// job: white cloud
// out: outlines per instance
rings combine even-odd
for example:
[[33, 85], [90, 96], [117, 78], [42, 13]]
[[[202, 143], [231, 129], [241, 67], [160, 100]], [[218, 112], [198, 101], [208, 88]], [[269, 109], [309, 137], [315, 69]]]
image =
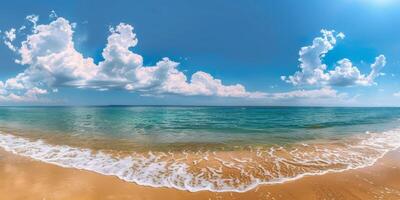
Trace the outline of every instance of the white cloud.
[[313, 99], [332, 98], [343, 98], [347, 96], [347, 94], [343, 93], [339, 93], [335, 90], [331, 88], [327, 87], [323, 87], [325, 88], [310, 90], [298, 90], [281, 93], [274, 93], [270, 94], [271, 98], [276, 99], [308, 99], [306, 98]]
[[73, 31], [68, 21], [62, 18], [59, 18], [47, 25], [39, 25], [34, 27], [33, 34], [27, 36], [26, 40], [22, 42], [21, 46], [18, 51], [21, 58], [16, 62], [29, 67], [22, 73], [18, 74], [15, 78], [18, 82], [26, 87], [51, 87], [66, 86], [74, 82], [92, 77], [95, 75], [97, 69], [91, 58], [84, 58], [80, 53], [75, 50], [73, 40], [72, 42]]
[[58, 18], [58, 15], [57, 14], [53, 9], [50, 13], [49, 17], [50, 19], [54, 19]]
[[359, 95], [357, 94], [350, 96], [349, 94], [338, 91], [329, 87], [324, 87], [317, 89], [310, 89], [306, 90], [304, 89], [300, 89], [292, 91], [285, 92], [271, 93], [267, 94], [265, 100], [267, 104], [274, 105], [278, 105], [285, 106], [289, 105], [302, 106], [350, 106], [359, 105]]
[[40, 95], [47, 94], [47, 90], [42, 89], [35, 87], [33, 88], [32, 88], [26, 91], [25, 95], [27, 96], [34, 97], [38, 95]]
[[16, 47], [11, 43], [16, 39], [16, 30], [15, 28], [11, 28], [10, 30], [4, 32], [4, 43], [10, 50], [15, 51], [16, 51]]
[[22, 25], [24, 26], [22, 26], [17, 30], [20, 32], [26, 29], [26, 26]]
[[335, 86], [343, 86], [356, 85], [367, 86], [375, 84], [374, 79], [382, 74], [380, 72], [386, 63], [386, 58], [382, 55], [375, 58], [375, 62], [371, 66], [371, 71], [369, 75], [361, 74], [357, 67], [352, 64], [350, 60], [346, 59], [343, 59], [337, 62], [338, 64], [335, 69], [329, 72], [329, 84]]
[[34, 25], [32, 26], [35, 27], [36, 27], [37, 23], [39, 19], [39, 16], [37, 15], [29, 15], [25, 18]]
[[9, 39], [7, 40], [11, 41], [15, 40], [16, 36], [15, 31], [16, 33], [16, 29], [15, 28], [11, 28], [9, 31], [5, 31], [5, 35], [6, 39]]
[[399, 92], [393, 93], [393, 96], [398, 97], [400, 97], [400, 90]]
[[39, 102], [40, 100], [40, 96], [48, 93], [46, 92], [48, 91], [34, 87], [30, 89], [26, 90], [19, 91], [21, 90], [17, 90], [16, 93], [11, 90], [6, 88], [7, 86], [1, 80], [0, 82], [0, 102]]
[[257, 98], [261, 98], [265, 96], [265, 93], [259, 92], [247, 92], [244, 86], [240, 84], [230, 85], [224, 85], [221, 80], [215, 78], [211, 75], [207, 73], [200, 71], [194, 73], [191, 77], [190, 82], [186, 81], [186, 76], [184, 76], [182, 72], [176, 71], [172, 71], [171, 75], [167, 79], [162, 85], [160, 89], [167, 92], [171, 93], [187, 95], [202, 95], [209, 96], [232, 97], [240, 97]]
[[6, 89], [15, 90], [19, 90], [24, 89], [24, 85], [22, 83], [18, 82], [19, 81], [15, 78], [11, 78], [9, 79], [5, 82], [4, 86]]
[[20, 73], [15, 77], [2, 82], [2, 87], [9, 99], [17, 99], [22, 96], [15, 96], [16, 90], [21, 94], [32, 97], [45, 94], [49, 91], [54, 91], [59, 87], [66, 87], [89, 88], [100, 90], [123, 89], [147, 94], [154, 93], [158, 94], [197, 95], [228, 97], [237, 97], [258, 98], [262, 97], [263, 93], [246, 91], [245, 87], [239, 84], [225, 85], [218, 79], [207, 73], [199, 71], [193, 74], [189, 81], [185, 74], [178, 69], [179, 63], [164, 58], [153, 66], [144, 66], [142, 56], [131, 51], [130, 48], [135, 47], [138, 41], [131, 25], [122, 23], [115, 27], [110, 27], [110, 35], [107, 39], [107, 43], [102, 53], [104, 60], [96, 65], [91, 57], [86, 58], [75, 49], [73, 40], [74, 28], [68, 20], [60, 17], [48, 24], [37, 25], [38, 16], [33, 15], [26, 18], [34, 24], [32, 33], [24, 40], [16, 51], [20, 57], [16, 62], [27, 67], [24, 72]]
[[[297, 72], [294, 76], [282, 77], [282, 79], [295, 85], [307, 84], [312, 85], [322, 85], [321, 89], [300, 90], [278, 93], [250, 92], [241, 84], [226, 84], [221, 80], [214, 77], [210, 74], [202, 71], [197, 71], [189, 77], [179, 69], [179, 63], [165, 57], [152, 66], [145, 66], [141, 55], [134, 53], [131, 49], [137, 45], [138, 41], [131, 25], [123, 23], [109, 29], [110, 33], [105, 47], [102, 52], [103, 60], [97, 64], [89, 57], [85, 57], [75, 49], [73, 38], [74, 30], [74, 25], [64, 18], [58, 17], [48, 24], [37, 24], [38, 16], [32, 15], [26, 18], [33, 23], [32, 31], [15, 51], [19, 57], [16, 62], [27, 67], [24, 71], [12, 78], [0, 83], [0, 101], [28, 102], [33, 101], [38, 101], [42, 95], [57, 92], [59, 87], [69, 87], [95, 89], [102, 91], [116, 89], [139, 93], [143, 95], [154, 95], [171, 94], [187, 96], [196, 96], [194, 95], [260, 99], [264, 101], [290, 101], [303, 100], [303, 104], [311, 100], [330, 102], [335, 102], [345, 100], [348, 96], [333, 89], [328, 85], [340, 85], [339, 83], [366, 85], [372, 84], [374, 79], [380, 75], [380, 70], [386, 64], [383, 56], [377, 57], [376, 62], [371, 65], [372, 70], [369, 75], [363, 75], [346, 59], [340, 60], [333, 71], [325, 72], [327, 66], [320, 61], [325, 55], [336, 44], [336, 40], [345, 38], [341, 32], [335, 35], [333, 31], [322, 30], [323, 37], [315, 38], [312, 46], [304, 47], [300, 50], [300, 67], [303, 71]], [[12, 40], [16, 39], [11, 35]]]
[[386, 59], [384, 55], [380, 55], [375, 58], [375, 62], [371, 66], [371, 71], [368, 75], [362, 74], [356, 66], [354, 66], [350, 60], [345, 58], [338, 61], [334, 70], [327, 70], [327, 65], [323, 63], [323, 59], [327, 53], [333, 49], [337, 42], [337, 39], [342, 39], [346, 36], [342, 33], [335, 34], [335, 31], [321, 30], [322, 37], [316, 37], [313, 41], [312, 45], [303, 47], [299, 50], [300, 71], [297, 71], [294, 75], [286, 77], [281, 75], [281, 79], [294, 85], [305, 85], [328, 86], [352, 86], [354, 85], [367, 86], [375, 84], [374, 79], [382, 74], [380, 72], [386, 63]]

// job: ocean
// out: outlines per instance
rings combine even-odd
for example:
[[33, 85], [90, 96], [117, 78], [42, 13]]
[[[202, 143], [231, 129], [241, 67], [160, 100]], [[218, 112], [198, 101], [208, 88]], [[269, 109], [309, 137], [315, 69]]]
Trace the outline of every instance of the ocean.
[[175, 188], [180, 190], [197, 191], [205, 190], [219, 192], [227, 191], [242, 192], [252, 189], [261, 184], [275, 184], [308, 176], [369, 166], [386, 153], [400, 147], [400, 108], [345, 108], [323, 107], [218, 107], [162, 106], [93, 106], [89, 107], [0, 107], [0, 147], [10, 152], [44, 162], [64, 167], [87, 170], [107, 175], [115, 176], [126, 181], [146, 186]]

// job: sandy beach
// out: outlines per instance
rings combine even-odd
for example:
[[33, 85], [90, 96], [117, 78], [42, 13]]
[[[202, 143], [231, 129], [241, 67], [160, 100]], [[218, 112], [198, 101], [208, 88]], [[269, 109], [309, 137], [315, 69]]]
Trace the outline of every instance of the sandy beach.
[[34, 1], [2, 1], [0, 12], [0, 200], [305, 200], [400, 200], [400, 18], [400, 0], [276, 1], [162, 1], [158, 0], [138, 1], [107, 1], [103, 0], [65, 1]]
[[280, 184], [268, 185], [262, 185], [250, 191], [242, 193], [227, 192], [223, 193], [203, 192], [189, 192], [166, 188], [158, 188], [146, 187], [123, 181], [115, 177], [102, 175], [92, 172], [81, 170], [64, 168], [9, 153], [1, 150], [0, 157], [0, 199], [144, 199], [148, 200], [157, 199], [195, 199], [297, 199], [301, 200], [320, 199], [400, 199], [400, 151], [394, 151], [387, 154], [371, 167], [316, 176], [308, 176], [301, 179]]

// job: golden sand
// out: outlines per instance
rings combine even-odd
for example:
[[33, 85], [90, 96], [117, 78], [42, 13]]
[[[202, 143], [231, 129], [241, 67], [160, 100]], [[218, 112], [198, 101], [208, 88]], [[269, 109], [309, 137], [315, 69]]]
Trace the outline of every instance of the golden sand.
[[5, 152], [0, 150], [0, 199], [144, 199], [149, 200], [156, 199], [169, 200], [192, 199], [190, 200], [203, 199], [274, 199], [302, 200], [323, 199], [360, 199], [364, 200], [373, 199], [400, 199], [400, 151], [390, 152], [373, 166], [360, 169], [322, 175], [305, 177], [297, 180], [280, 184], [259, 186], [253, 190], [243, 193], [228, 192], [224, 193], [202, 192], [189, 192], [166, 188], [157, 188], [147, 187], [125, 182], [115, 177], [102, 175], [92, 172], [55, 166]]

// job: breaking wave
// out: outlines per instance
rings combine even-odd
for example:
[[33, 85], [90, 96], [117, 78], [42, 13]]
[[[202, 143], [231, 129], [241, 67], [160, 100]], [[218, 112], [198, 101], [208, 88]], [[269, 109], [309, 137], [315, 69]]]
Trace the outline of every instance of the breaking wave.
[[247, 150], [233, 151], [219, 151], [215, 152], [205, 151], [190, 152], [192, 151], [173, 152], [123, 153], [115, 151], [96, 151], [86, 148], [73, 147], [65, 145], [53, 145], [40, 140], [34, 140], [0, 132], [0, 147], [9, 152], [64, 167], [91, 171], [106, 175], [116, 176], [123, 180], [141, 185], [156, 187], [166, 187], [195, 192], [205, 190], [217, 192], [244, 192], [252, 189], [261, 184], [274, 184], [297, 179], [307, 175], [316, 175], [370, 166], [386, 153], [400, 147], [400, 129], [378, 133], [367, 133], [337, 141], [314, 142], [306, 144], [295, 144], [283, 147], [278, 146], [251, 148]]

